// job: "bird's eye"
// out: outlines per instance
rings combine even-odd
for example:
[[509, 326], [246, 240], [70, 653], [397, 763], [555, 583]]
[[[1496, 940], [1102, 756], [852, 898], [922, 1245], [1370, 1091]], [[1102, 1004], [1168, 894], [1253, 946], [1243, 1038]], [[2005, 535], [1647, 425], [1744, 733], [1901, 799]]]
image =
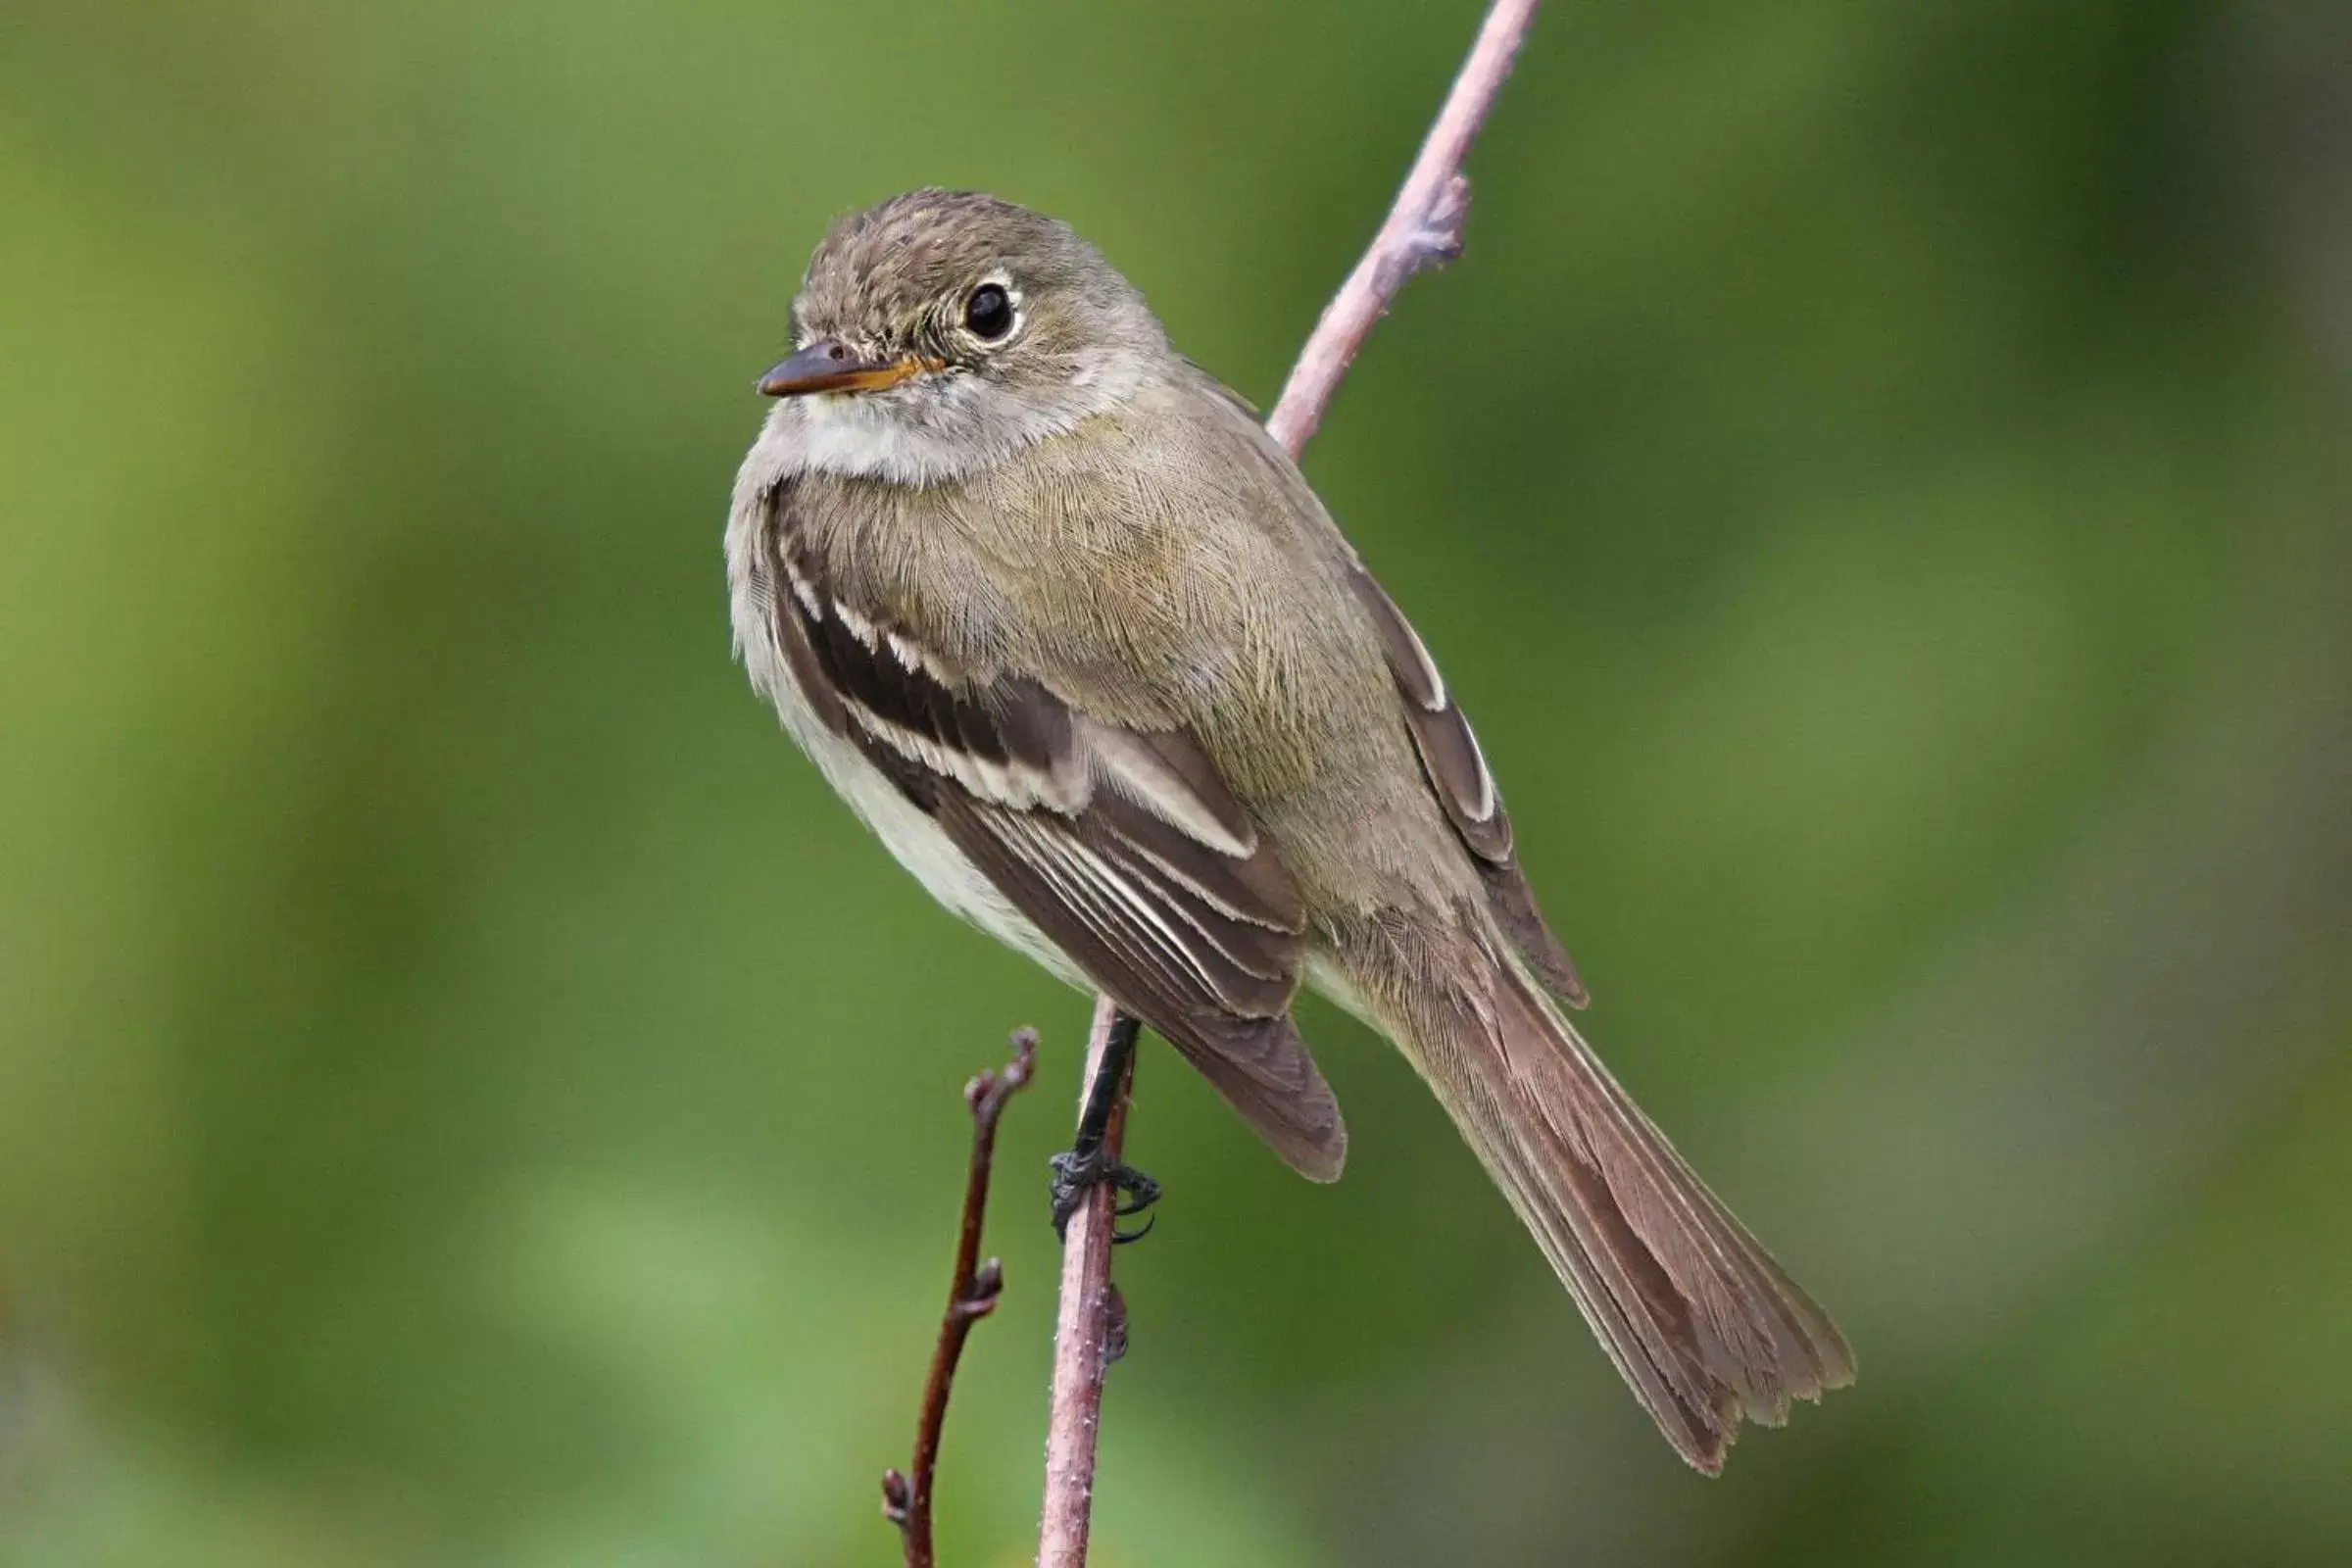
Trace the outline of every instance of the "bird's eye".
[[984, 341], [1003, 338], [1013, 326], [1015, 312], [1006, 288], [995, 283], [984, 283], [973, 291], [965, 303], [964, 325]]

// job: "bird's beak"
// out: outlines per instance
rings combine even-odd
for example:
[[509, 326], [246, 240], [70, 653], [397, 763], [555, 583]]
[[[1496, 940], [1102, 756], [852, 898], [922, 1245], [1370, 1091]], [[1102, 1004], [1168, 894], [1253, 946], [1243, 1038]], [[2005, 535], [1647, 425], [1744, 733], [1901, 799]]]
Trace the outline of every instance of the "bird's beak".
[[865, 359], [836, 340], [819, 340], [769, 368], [757, 383], [759, 392], [775, 398], [822, 392], [862, 392], [889, 387], [926, 369], [936, 368], [933, 363], [914, 356], [889, 361]]

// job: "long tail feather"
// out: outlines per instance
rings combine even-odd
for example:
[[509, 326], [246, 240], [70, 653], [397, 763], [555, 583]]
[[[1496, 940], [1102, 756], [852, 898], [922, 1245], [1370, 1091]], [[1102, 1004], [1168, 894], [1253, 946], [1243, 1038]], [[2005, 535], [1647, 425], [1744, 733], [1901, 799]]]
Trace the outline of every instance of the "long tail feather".
[[1453, 1016], [1427, 1022], [1407, 1048], [1543, 1250], [1631, 1388], [1688, 1462], [1710, 1474], [1718, 1472], [1741, 1417], [1771, 1426], [1785, 1422], [1791, 1401], [1846, 1385], [1854, 1376], [1853, 1354], [1833, 1323], [1699, 1180], [1542, 991], [1507, 958], [1496, 958], [1483, 995], [1470, 991]]

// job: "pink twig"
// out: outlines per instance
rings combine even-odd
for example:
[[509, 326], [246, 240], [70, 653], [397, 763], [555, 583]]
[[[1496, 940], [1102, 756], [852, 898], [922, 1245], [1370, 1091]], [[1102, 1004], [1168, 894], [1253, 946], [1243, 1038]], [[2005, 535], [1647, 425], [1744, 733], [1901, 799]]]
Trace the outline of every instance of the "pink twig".
[[1460, 254], [1471, 187], [1460, 167], [1512, 67], [1532, 22], [1539, 0], [1495, 0], [1387, 218], [1362, 258], [1323, 313], [1295, 367], [1266, 427], [1295, 459], [1315, 432], [1341, 381], [1368, 334], [1407, 279], [1419, 270], [1445, 264]]
[[[1122, 1348], [1124, 1311], [1109, 1276], [1118, 1196], [1109, 1182], [1093, 1187], [1066, 1228], [1051, 1397], [1038, 1568], [1084, 1568], [1087, 1559], [1103, 1372]], [[1108, 997], [1097, 998], [1082, 1083], [1093, 1084], [1118, 1009]], [[1103, 1158], [1114, 1165], [1119, 1157], [1128, 1098], [1123, 1085], [1103, 1140]]]

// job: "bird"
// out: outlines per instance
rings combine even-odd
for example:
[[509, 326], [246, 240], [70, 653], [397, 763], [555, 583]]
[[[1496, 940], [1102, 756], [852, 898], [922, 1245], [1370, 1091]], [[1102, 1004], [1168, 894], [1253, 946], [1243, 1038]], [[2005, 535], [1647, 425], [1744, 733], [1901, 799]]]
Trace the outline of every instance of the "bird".
[[829, 784], [939, 903], [1073, 985], [1105, 994], [1174, 1047], [1291, 1168], [1316, 1182], [1340, 1176], [1348, 1143], [1339, 1105], [1293, 1015], [1302, 988], [1331, 999], [1396, 1046], [1439, 1100], [1557, 1275], [1635, 1396], [1691, 1467], [1717, 1474], [1742, 1420], [1779, 1426], [1792, 1404], [1851, 1382], [1855, 1357], [1837, 1327], [1710, 1191], [1611, 1074], [1569, 1018], [1588, 991], [1530, 890], [1496, 778], [1430, 651], [1246, 401], [1179, 353], [1137, 288], [1065, 222], [979, 192], [918, 189], [835, 220], [813, 253], [791, 306], [791, 353], [758, 381], [773, 403], [737, 475], [723, 542], [736, 656]]

